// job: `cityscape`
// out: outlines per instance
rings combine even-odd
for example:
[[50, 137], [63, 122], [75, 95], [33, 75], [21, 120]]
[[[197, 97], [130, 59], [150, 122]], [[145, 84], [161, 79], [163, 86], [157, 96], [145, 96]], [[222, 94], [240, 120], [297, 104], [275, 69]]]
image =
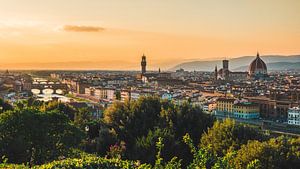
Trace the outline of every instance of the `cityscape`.
[[[41, 15], [43, 22], [30, 22], [26, 19], [21, 19], [16, 23], [9, 10], [2, 10], [7, 19], [0, 22], [0, 65], [0, 157], [0, 168], [48, 168], [148, 168], [175, 168], [222, 168], [227, 169], [300, 168], [300, 45], [298, 12], [300, 5], [298, 1], [290, 0], [284, 2], [264, 0], [250, 3], [246, 0], [237, 3], [231, 2], [215, 4], [211, 2], [195, 2], [183, 3], [179, 1], [169, 2], [135, 2], [127, 1], [115, 3], [102, 1], [86, 4], [79, 0], [70, 5], [64, 2], [62, 7], [58, 7], [59, 2], [48, 2], [37, 7], [33, 5], [35, 0], [31, 0], [26, 4], [20, 4], [20, 14], [24, 14], [24, 18]], [[274, 21], [253, 30], [242, 27], [246, 22], [234, 14], [218, 11], [215, 18], [204, 8], [229, 10], [237, 9], [240, 4], [246, 10], [236, 12], [257, 21], [248, 21], [256, 26], [266, 19]], [[124, 28], [105, 28], [91, 21], [101, 14], [105, 23], [117, 26], [123, 24]], [[201, 19], [203, 14], [212, 20], [199, 25], [193, 23], [193, 19]], [[281, 16], [261, 11], [258, 7], [271, 12], [269, 5], [282, 12]], [[211, 36], [202, 42], [194, 32], [201, 31]], [[17, 2], [2, 1], [5, 7], [16, 10]], [[295, 28], [285, 27], [271, 29], [273, 25], [283, 25], [288, 21], [294, 24]], [[237, 21], [231, 32], [223, 21]], [[213, 21], [221, 23], [219, 29], [202, 26], [208, 24], [214, 25]], [[52, 27], [53, 22], [68, 21], [72, 23]], [[78, 10], [68, 15], [63, 7], [69, 7]], [[256, 29], [265, 32], [265, 36], [253, 36]], [[262, 15], [254, 14], [249, 17], [247, 10], [260, 11]], [[180, 26], [183, 22], [189, 34], [182, 34]], [[186, 12], [180, 17], [176, 16], [179, 8]], [[148, 10], [158, 12], [148, 18]], [[172, 29], [168, 29], [171, 24], [179, 26]], [[179, 18], [172, 20], [171, 14]], [[165, 29], [170, 30], [167, 34], [163, 33]], [[87, 26], [83, 21], [89, 24], [98, 26]], [[157, 32], [161, 23], [161, 33]], [[215, 31], [212, 37], [209, 33], [210, 31]], [[166, 10], [170, 15], [160, 12]], [[280, 30], [282, 34], [273, 33]], [[193, 28], [204, 28], [197, 31]], [[96, 7], [103, 9], [102, 13]], [[214, 36], [225, 38], [221, 40]], [[199, 12], [196, 7], [204, 11]]]

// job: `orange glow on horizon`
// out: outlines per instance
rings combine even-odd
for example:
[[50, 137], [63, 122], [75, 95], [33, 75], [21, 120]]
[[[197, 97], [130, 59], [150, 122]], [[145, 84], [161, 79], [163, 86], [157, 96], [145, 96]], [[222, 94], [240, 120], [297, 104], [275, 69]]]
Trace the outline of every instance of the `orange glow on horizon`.
[[[289, 55], [295, 55], [300, 54], [300, 14], [298, 10], [300, 6], [300, 2], [295, 0], [287, 0], [290, 2], [284, 2], [277, 0], [248, 1], [244, 0], [240, 2], [229, 0], [219, 3], [192, 0], [189, 4], [176, 0], [163, 2], [155, 0], [150, 4], [145, 1], [135, 2], [124, 0], [117, 4], [112, 2], [98, 1], [93, 0], [88, 4], [81, 0], [77, 0], [72, 4], [67, 3], [56, 0], [42, 4], [37, 8], [34, 4], [37, 0], [28, 0], [28, 3], [16, 3], [16, 0], [0, 0], [4, 7], [0, 12], [0, 63], [1, 69], [32, 69], [47, 68], [86, 69], [89, 64], [91, 69], [112, 69], [131, 70], [140, 68], [139, 64], [141, 55], [146, 54], [150, 69], [155, 69], [159, 67], [166, 69], [182, 62], [196, 60], [209, 60], [254, 55], [258, 49], [264, 55], [272, 54]], [[66, 6], [73, 8], [74, 12], [68, 13], [64, 8]]]

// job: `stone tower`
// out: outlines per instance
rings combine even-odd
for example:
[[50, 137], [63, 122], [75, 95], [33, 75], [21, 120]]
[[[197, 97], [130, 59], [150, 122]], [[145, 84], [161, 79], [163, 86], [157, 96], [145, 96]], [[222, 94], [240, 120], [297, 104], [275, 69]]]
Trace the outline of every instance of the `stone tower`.
[[223, 60], [223, 74], [224, 80], [228, 80], [229, 78], [229, 60], [225, 60], [227, 59]]
[[142, 67], [141, 73], [144, 74], [146, 73], [146, 65], [147, 65], [146, 61], [146, 57], [143, 53], [141, 64], [141, 69]]
[[218, 73], [217, 64], [215, 67], [214, 76], [214, 80], [217, 81], [218, 79]]

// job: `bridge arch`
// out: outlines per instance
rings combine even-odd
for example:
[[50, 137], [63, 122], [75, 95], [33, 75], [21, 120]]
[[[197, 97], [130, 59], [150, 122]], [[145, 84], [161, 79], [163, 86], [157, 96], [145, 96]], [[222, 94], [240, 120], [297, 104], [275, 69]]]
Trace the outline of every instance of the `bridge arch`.
[[[46, 82], [44, 81], [40, 82], [34, 81], [31, 86], [31, 90], [37, 92], [38, 89], [40, 92], [38, 93], [43, 94], [46, 89], [49, 89], [47, 90], [48, 92], [50, 88], [53, 92], [50, 94], [62, 94], [68, 92], [68, 86], [65, 84], [58, 82]], [[35, 88], [36, 90], [34, 90]]]

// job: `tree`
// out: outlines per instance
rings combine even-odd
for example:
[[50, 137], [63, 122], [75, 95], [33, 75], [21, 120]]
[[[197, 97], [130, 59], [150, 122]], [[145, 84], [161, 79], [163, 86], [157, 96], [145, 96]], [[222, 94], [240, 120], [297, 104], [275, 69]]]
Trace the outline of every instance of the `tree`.
[[61, 112], [65, 114], [69, 117], [69, 119], [73, 121], [75, 117], [75, 114], [78, 113], [78, 110], [77, 110], [72, 106], [65, 103], [60, 102], [56, 101], [52, 101], [50, 102], [44, 103], [44, 107], [40, 109], [43, 111], [51, 111], [56, 110]]
[[187, 102], [180, 106], [178, 106], [175, 116], [172, 121], [173, 121], [173, 125], [177, 138], [181, 140], [183, 136], [187, 133], [189, 133], [191, 137], [191, 139], [196, 140], [197, 140], [196, 144], [198, 144], [200, 139], [201, 134], [205, 132], [207, 128], [212, 126], [213, 124], [213, 118], [209, 115], [202, 112], [201, 108], [193, 106]]
[[32, 97], [28, 98], [27, 100], [23, 100], [21, 103], [25, 106], [22, 106], [28, 108], [33, 108], [40, 109], [41, 107], [44, 103], [45, 102], [36, 99]]
[[260, 142], [256, 140], [250, 140], [247, 144], [243, 145], [239, 151], [238, 149], [237, 155], [234, 161], [236, 168], [244, 168], [250, 164], [253, 160], [258, 160], [262, 168], [279, 168], [277, 169], [285, 168], [289, 168], [291, 169], [300, 167], [300, 138], [295, 139], [287, 138], [282, 136], [277, 138], [273, 138], [269, 140], [264, 142]]
[[0, 113], [3, 112], [10, 110], [13, 110], [13, 106], [7, 102], [0, 98], [0, 106], [1, 110], [0, 108]]
[[121, 92], [120, 91], [116, 91], [116, 100], [121, 100]]
[[208, 148], [209, 151], [218, 156], [222, 156], [226, 155], [228, 151], [233, 150], [238, 150], [242, 144], [246, 144], [248, 140], [260, 140], [265, 137], [257, 131], [257, 130], [252, 127], [246, 125], [238, 124], [233, 120], [227, 119], [226, 118], [223, 122], [217, 121], [214, 124], [212, 128], [208, 129], [208, 132], [207, 132], [202, 135], [200, 143], [200, 147], [204, 147]]
[[190, 137], [194, 140], [197, 140], [195, 144], [198, 144], [200, 139], [201, 134], [207, 130], [207, 128], [212, 126], [213, 122], [213, 118], [208, 115], [203, 113], [199, 107], [193, 106], [187, 102], [185, 102], [181, 105], [178, 105], [163, 103], [162, 104], [164, 108], [161, 112], [161, 125], [172, 130], [174, 134], [173, 147], [169, 150], [173, 156], [176, 156], [183, 159], [183, 166], [185, 166], [191, 161], [192, 157], [189, 152], [189, 148], [182, 142], [182, 138], [186, 133], [190, 133]]
[[106, 155], [106, 152], [108, 152], [110, 148], [110, 146], [116, 144], [117, 142], [117, 138], [116, 133], [112, 130], [105, 126], [101, 126], [100, 130], [99, 131], [99, 135], [96, 139], [95, 137], [96, 143], [96, 150], [97, 154], [102, 156]]
[[168, 160], [169, 160], [174, 157], [173, 156], [172, 151], [175, 147], [176, 141], [175, 143], [174, 134], [168, 129], [163, 129], [157, 128], [153, 130], [149, 130], [148, 134], [146, 136], [138, 137], [135, 144], [134, 151], [130, 152], [130, 156], [134, 159], [138, 159], [144, 162], [152, 164], [155, 162], [156, 148], [156, 142], [159, 138], [163, 138], [165, 143], [165, 146], [163, 150], [161, 150], [161, 154]]
[[79, 111], [75, 113], [74, 122], [76, 125], [82, 129], [84, 129], [87, 125], [92, 119], [92, 115], [90, 111], [89, 112], [88, 108], [83, 108], [79, 109]]
[[154, 148], [157, 137], [163, 137], [168, 143], [166, 147], [165, 146], [164, 156], [169, 159], [175, 156], [177, 156], [183, 159], [183, 164], [187, 164], [191, 156], [187, 153], [189, 150], [187, 146], [182, 142], [182, 136], [186, 133], [191, 133], [192, 138], [199, 140], [200, 135], [209, 127], [211, 126], [213, 120], [210, 116], [203, 113], [200, 108], [192, 106], [191, 104], [185, 103], [182, 105], [176, 105], [170, 101], [162, 100], [157, 97], [142, 97], [137, 100], [125, 101], [124, 103], [116, 102], [104, 112], [104, 123], [109, 127], [111, 131], [115, 132], [118, 142], [124, 141], [126, 144], [126, 157], [135, 160], [139, 159], [143, 162], [154, 162], [155, 157]]
[[60, 156], [65, 156], [69, 148], [76, 147], [82, 139], [83, 133], [71, 123], [69, 119], [63, 114], [59, 112], [42, 112], [32, 109], [24, 109], [22, 110], [8, 111], [0, 115], [0, 155], [8, 158], [9, 162], [18, 163], [22, 163], [39, 164], [56, 159]]

